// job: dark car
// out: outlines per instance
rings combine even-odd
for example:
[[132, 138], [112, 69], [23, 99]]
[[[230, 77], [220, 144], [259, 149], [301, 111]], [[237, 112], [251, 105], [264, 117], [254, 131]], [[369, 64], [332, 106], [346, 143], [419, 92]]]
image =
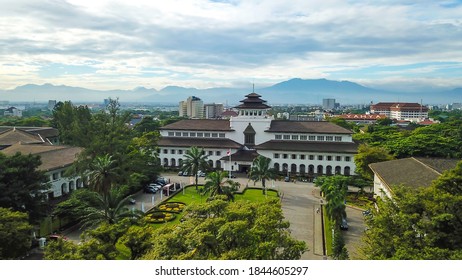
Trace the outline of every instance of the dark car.
[[346, 218], [342, 218], [342, 221], [340, 227], [341, 230], [348, 230], [349, 227], [347, 222]]
[[129, 197], [128, 202], [133, 205], [134, 204], [136, 204], [136, 200], [134, 198], [130, 198]]

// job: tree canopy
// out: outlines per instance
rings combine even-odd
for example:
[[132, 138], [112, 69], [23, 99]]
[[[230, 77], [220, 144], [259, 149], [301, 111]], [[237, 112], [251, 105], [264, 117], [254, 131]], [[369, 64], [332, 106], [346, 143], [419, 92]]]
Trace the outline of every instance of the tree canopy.
[[386, 198], [378, 201], [378, 211], [374, 211], [373, 215], [369, 216], [366, 221], [368, 229], [365, 234], [363, 248], [364, 258], [371, 259], [461, 259], [462, 253], [462, 163], [459, 163], [455, 169], [443, 173], [430, 187], [417, 189], [404, 186], [396, 187], [392, 199]]
[[31, 246], [31, 232], [33, 228], [28, 221], [28, 214], [0, 207], [0, 259], [16, 259], [22, 256], [24, 256]]

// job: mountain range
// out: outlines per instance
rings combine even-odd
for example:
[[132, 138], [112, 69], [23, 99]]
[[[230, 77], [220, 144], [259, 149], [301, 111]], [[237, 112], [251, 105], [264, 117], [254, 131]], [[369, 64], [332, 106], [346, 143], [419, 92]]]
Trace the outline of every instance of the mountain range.
[[[456, 88], [448, 91], [430, 92], [398, 92], [366, 87], [350, 81], [336, 81], [324, 79], [306, 79], [294, 78], [268, 87], [258, 88], [255, 91], [271, 104], [322, 104], [322, 98], [333, 98], [341, 104], [367, 104], [371, 102], [420, 102], [422, 99], [424, 104], [443, 104], [457, 102], [462, 102], [462, 88]], [[61, 101], [70, 100], [74, 102], [102, 102], [106, 97], [119, 98], [120, 102], [133, 102], [175, 104], [189, 96], [196, 96], [200, 98], [206, 103], [226, 103], [230, 105], [238, 104], [239, 100], [243, 100], [245, 95], [253, 91], [248, 88], [213, 88], [203, 89], [168, 86], [160, 90], [138, 87], [132, 90], [98, 90], [60, 85], [45, 84], [41, 85], [28, 84], [9, 90], [0, 90], [0, 100], [31, 102], [45, 102], [51, 99]]]

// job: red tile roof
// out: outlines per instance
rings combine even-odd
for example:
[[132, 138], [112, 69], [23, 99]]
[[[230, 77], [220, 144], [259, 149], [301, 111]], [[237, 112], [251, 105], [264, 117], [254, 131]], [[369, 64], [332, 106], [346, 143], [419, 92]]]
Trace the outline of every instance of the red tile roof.
[[181, 120], [174, 123], [169, 124], [160, 128], [162, 130], [180, 130], [201, 131], [234, 131], [230, 127], [230, 120], [223, 120], [201, 119], [198, 120], [194, 119], [188, 120]]

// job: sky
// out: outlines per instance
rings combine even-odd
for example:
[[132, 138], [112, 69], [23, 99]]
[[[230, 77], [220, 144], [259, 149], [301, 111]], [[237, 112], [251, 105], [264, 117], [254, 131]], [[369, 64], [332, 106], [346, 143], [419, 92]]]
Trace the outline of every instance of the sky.
[[297, 0], [246, 0], [180, 0], [159, 1], [59, 0], [0, 0], [0, 89], [12, 89], [20, 85], [48, 83], [104, 90], [142, 87], [159, 89], [171, 85], [200, 88], [223, 87], [245, 87], [254, 83], [257, 87], [267, 86], [293, 78], [314, 79], [348, 80], [372, 87], [390, 90], [414, 91], [462, 87], [462, 1], [444, 1], [370, 0], [348, 1], [326, 0], [319, 1]]

